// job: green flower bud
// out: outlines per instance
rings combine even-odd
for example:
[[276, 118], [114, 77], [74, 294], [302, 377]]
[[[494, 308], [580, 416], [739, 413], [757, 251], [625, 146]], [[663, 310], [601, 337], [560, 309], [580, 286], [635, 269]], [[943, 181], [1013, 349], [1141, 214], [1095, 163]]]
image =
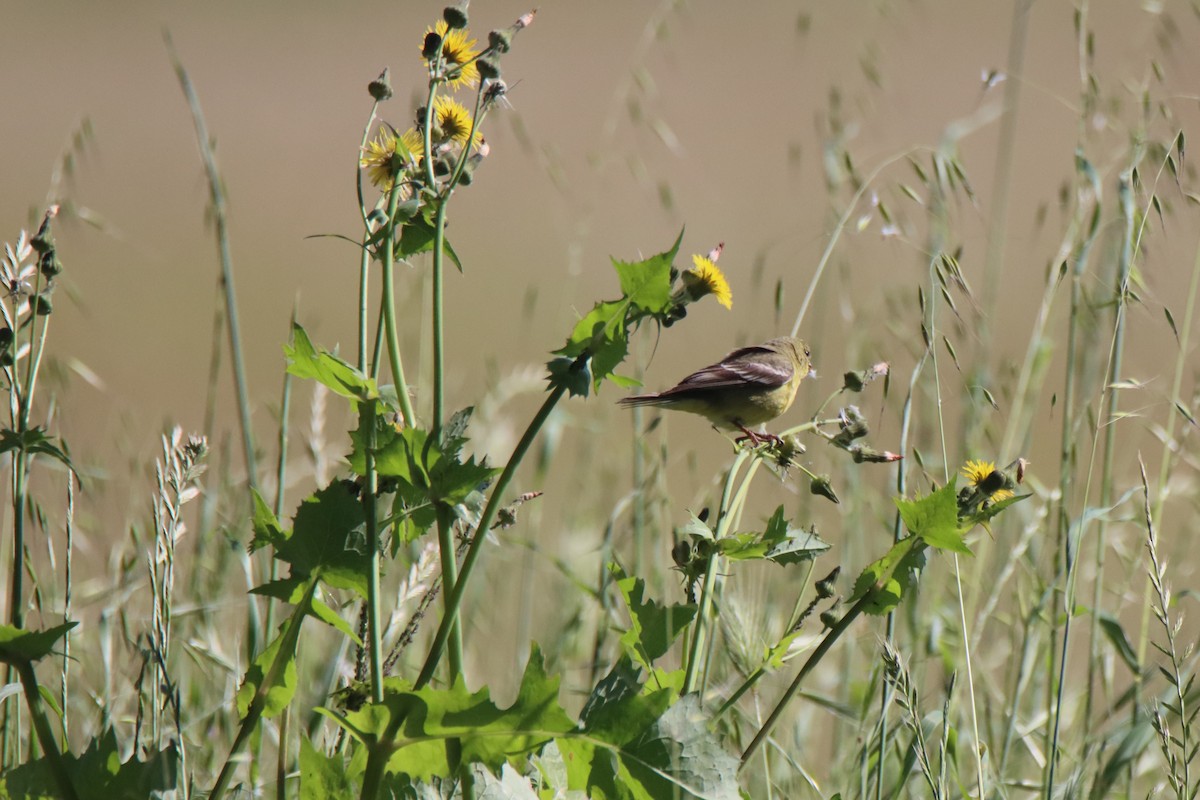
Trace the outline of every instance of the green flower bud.
[[55, 252], [53, 248], [43, 253], [39, 260], [39, 268], [41, 272], [47, 279], [51, 279], [57, 276], [63, 271], [63, 267]]
[[815, 588], [818, 598], [825, 599], [834, 596], [836, 589], [836, 583], [837, 579], [840, 574], [840, 566], [833, 569], [827, 576], [815, 584]]
[[836, 504], [840, 504], [840, 501], [831, 484], [831, 479], [829, 475], [822, 474], [814, 477], [810, 484], [810, 492], [815, 495], [827, 498]]
[[501, 75], [498, 63], [493, 58], [478, 58], [475, 63], [480, 75], [485, 79], [490, 80], [495, 80]]
[[29, 298], [29, 308], [37, 315], [46, 316], [52, 313], [53, 309], [51, 299], [46, 295], [34, 295]]
[[447, 6], [443, 11], [443, 18], [449, 29], [461, 29], [466, 27], [468, 23], [468, 16], [465, 4], [461, 7], [457, 6]]
[[862, 378], [858, 373], [852, 372], [845, 372], [844, 377], [843, 390], [855, 392], [862, 392], [864, 385]]
[[368, 86], [368, 90], [373, 99], [377, 101], [384, 101], [390, 99], [393, 95], [393, 91], [390, 82], [389, 70], [385, 68], [376, 79], [370, 82]]
[[11, 347], [14, 337], [12, 329], [6, 326], [1, 328], [0, 329], [0, 351], [6, 351]]
[[14, 354], [10, 351], [6, 350], [0, 354], [0, 366], [9, 367], [15, 363]]
[[500, 54], [508, 53], [511, 47], [512, 36], [512, 32], [508, 30], [494, 30], [488, 33], [489, 47]]
[[833, 628], [839, 620], [839, 614], [833, 609], [820, 613], [819, 618], [821, 622], [826, 629]]

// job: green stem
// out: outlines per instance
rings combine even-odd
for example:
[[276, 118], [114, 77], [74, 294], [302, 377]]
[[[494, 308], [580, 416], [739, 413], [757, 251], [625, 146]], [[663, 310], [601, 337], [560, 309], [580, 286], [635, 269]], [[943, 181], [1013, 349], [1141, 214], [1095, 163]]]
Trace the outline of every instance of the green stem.
[[58, 746], [53, 728], [44, 711], [41, 694], [32, 664], [26, 661], [16, 664], [35, 731], [61, 797], [65, 800], [78, 800], [79, 795], [71, 781], [68, 767], [64, 761]]
[[744, 768], [757, 750], [769, 735], [787, 706], [799, 690], [804, 678], [811, 672], [859, 614], [864, 610], [875, 594], [868, 590], [838, 621], [827, 633], [801, 668], [762, 726], [743, 753], [739, 768]]
[[383, 702], [383, 686], [380, 584], [380, 535], [377, 512], [378, 477], [375, 466], [376, 436], [376, 400], [359, 403], [360, 429], [366, 432], [367, 445], [364, 449], [366, 462], [362, 500], [370, 560], [368, 571], [368, 653], [373, 703]]
[[[443, 505], [438, 505], [436, 516], [441, 573], [443, 586], [454, 587], [458, 580], [457, 562], [453, 537], [453, 523], [450, 510]], [[463, 642], [461, 626], [456, 618], [451, 628], [448, 643], [448, 657], [449, 681], [452, 685], [463, 672]], [[443, 613], [447, 618], [453, 611], [450, 594], [443, 592]]]
[[[470, 577], [482, 551], [487, 532], [502, 504], [502, 498], [523, 458], [553, 410], [566, 391], [564, 383], [554, 387], [523, 434], [490, 496], [465, 555], [459, 573], [458, 580], [449, 594], [446, 610], [414, 688], [419, 690], [429, 683], [440, 659], [452, 627], [457, 619]], [[587, 361], [581, 357], [577, 363], [581, 369]]]
[[382, 266], [382, 303], [388, 350], [389, 362], [398, 399], [403, 417], [403, 424], [407, 427], [415, 424], [415, 417], [405, 377], [400, 353], [395, 311], [394, 262], [396, 222], [395, 217], [400, 195], [399, 187], [394, 184], [389, 197], [388, 207], [387, 234], [383, 243]]
[[727, 474], [721, 497], [711, 550], [707, 558], [704, 579], [701, 592], [700, 605], [694, 624], [685, 667], [685, 676], [682, 693], [687, 694], [695, 691], [698, 669], [708, 625], [708, 617], [711, 613], [718, 560], [718, 545], [728, 527], [735, 479], [749, 452], [743, 449], [738, 455]]
[[168, 36], [167, 47], [192, 115], [199, 147], [208, 180], [221, 267], [221, 283], [224, 294], [227, 328], [234, 372], [236, 395], [248, 486], [252, 489], [257, 488], [257, 469], [250, 416], [249, 394], [242, 351], [227, 220], [226, 205], [222, 184], [212, 148], [212, 142], [193, 86]]
[[[443, 287], [446, 213], [448, 198], [443, 197], [437, 201], [435, 210], [432, 276], [433, 371], [433, 393], [432, 430], [435, 441], [440, 434], [444, 419], [444, 324]], [[447, 590], [451, 587], [446, 585]]]
[[265, 672], [259, 685], [251, 700], [244, 718], [212, 790], [209, 794], [209, 800], [222, 800], [232, 778], [237, 765], [236, 757], [245, 746], [256, 729], [263, 713], [268, 693], [275, 684], [288, 663], [294, 660], [302, 624], [306, 615], [311, 612], [313, 596], [319, 581], [319, 575], [314, 575], [310, 578], [304, 594], [287, 623], [274, 659]]

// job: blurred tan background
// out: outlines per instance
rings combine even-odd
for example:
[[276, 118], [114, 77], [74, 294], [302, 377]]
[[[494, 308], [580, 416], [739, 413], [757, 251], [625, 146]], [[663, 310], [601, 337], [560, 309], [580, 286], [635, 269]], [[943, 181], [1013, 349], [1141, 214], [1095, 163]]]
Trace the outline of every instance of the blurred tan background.
[[[863, 174], [912, 147], [936, 147], [949, 129], [964, 130], [959, 152], [978, 199], [955, 208], [951, 243], [963, 245], [962, 268], [977, 291], [987, 283], [983, 271], [1003, 83], [988, 90], [982, 76], [1006, 66], [1013, 4], [972, 2], [757, 3], [549, 2], [502, 63], [513, 108], [487, 119], [491, 155], [452, 206], [450, 236], [467, 269], [447, 280], [451, 407], [474, 403], [498, 378], [539, 367], [592, 302], [616, 294], [608, 256], [628, 259], [665, 249], [686, 223], [683, 255], [727, 244], [721, 263], [734, 289], [733, 311], [704, 302], [652, 350], [644, 339], [636, 356], [659, 389], [739, 344], [787, 332], [848, 191], [826, 192], [825, 146], [836, 124]], [[85, 366], [99, 381], [72, 376], [62, 399], [61, 431], [85, 465], [152, 457], [160, 430], [173, 423], [198, 431], [203, 417], [218, 263], [205, 212], [209, 197], [189, 115], [163, 44], [168, 29], [202, 102], [229, 196], [234, 264], [259, 443], [271, 458], [288, 316], [294, 301], [316, 342], [352, 353], [358, 256], [349, 244], [311, 234], [358, 235], [353, 183], [359, 139], [370, 105], [365, 85], [388, 65], [397, 96], [381, 110], [384, 118], [404, 128], [425, 78], [417, 54], [425, 27], [441, 15], [438, 3], [51, 2], [0, 4], [5, 40], [0, 52], [1, 238], [10, 241], [39, 217], [53, 169], [84, 119], [93, 132], [62, 192], [92, 223], [64, 218], [57, 231], [65, 272], [51, 329], [50, 353]], [[1048, 0], [1030, 8], [995, 333], [999, 351], [1019, 359], [1065, 225], [1059, 190], [1071, 179], [1079, 126], [1080, 71], [1070, 3]], [[929, 283], [920, 210], [889, 189], [887, 203], [918, 221], [909, 235], [887, 238], [865, 202], [842, 239], [801, 334], [811, 340], [821, 377], [797, 406], [810, 408], [836, 386], [841, 371], [888, 359], [904, 384], [920, 344], [915, 287]], [[1200, 22], [1185, 3], [1099, 2], [1089, 12], [1104, 103], [1087, 136], [1108, 194], [1127, 150], [1142, 80], [1173, 100], [1179, 128], [1195, 129]], [[1161, 417], [1174, 344], [1161, 304], [1180, 316], [1197, 225], [1178, 193], [1163, 192], [1179, 210], [1164, 230], [1153, 217], [1154, 266], [1133, 316], [1129, 377], [1153, 382], [1145, 404]], [[672, 456], [707, 481], [729, 450], [700, 420], [670, 420]], [[612, 388], [568, 409], [591, 448], [604, 448], [610, 421], [629, 431]], [[470, 27], [480, 39], [530, 9], [523, 2], [474, 0]], [[106, 497], [92, 497], [98, 516], [144, 515], [140, 491], [113, 487]], [[410, 316], [405, 355], [414, 370], [424, 320]], [[1056, 441], [1058, 419], [1046, 396], [1042, 402], [1046, 442]], [[222, 418], [232, 425], [227, 355], [222, 368]], [[915, 180], [903, 163], [885, 175], [880, 189]], [[303, 434], [309, 389], [297, 388], [295, 427]], [[501, 456], [513, 432], [497, 425], [493, 452]], [[893, 414], [873, 443], [892, 448]], [[1008, 459], [1019, 453], [958, 453], [951, 455]], [[420, 292], [419, 261], [405, 291]], [[620, 471], [592, 478], [629, 484]], [[708, 488], [681, 482], [684, 498]], [[864, 400], [878, 419], [880, 400]]]

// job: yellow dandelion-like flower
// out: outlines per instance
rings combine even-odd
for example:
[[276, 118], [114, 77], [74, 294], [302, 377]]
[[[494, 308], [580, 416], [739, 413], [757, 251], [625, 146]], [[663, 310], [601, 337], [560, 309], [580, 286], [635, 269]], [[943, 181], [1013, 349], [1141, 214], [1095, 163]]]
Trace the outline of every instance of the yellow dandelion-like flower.
[[450, 29], [445, 21], [438, 21], [434, 29], [426, 29], [426, 35], [435, 32], [442, 38], [441, 52], [442, 60], [447, 73], [453, 76], [446, 82], [454, 89], [461, 87], [473, 87], [478, 83], [479, 73], [474, 60], [480, 53], [475, 48], [478, 40], [468, 38], [470, 35], [467, 29]]
[[988, 500], [997, 502], [1013, 496], [1013, 492], [1005, 487], [1005, 478], [1001, 473], [997, 472], [993, 463], [981, 460], [968, 460], [961, 470], [962, 474], [973, 488], [986, 492]]
[[[471, 133], [472, 119], [470, 112], [459, 102], [448, 96], [437, 96], [434, 102], [434, 113], [435, 125], [441, 130], [443, 142], [452, 140], [465, 145]], [[476, 130], [471, 142], [476, 148], [482, 144], [483, 138], [480, 132]]]
[[696, 299], [709, 294], [715, 295], [718, 302], [727, 309], [732, 309], [732, 294], [729, 284], [722, 272], [711, 259], [700, 255], [693, 255], [693, 268], [683, 272], [681, 276], [685, 287], [690, 295]]
[[414, 166], [422, 160], [423, 141], [419, 132], [411, 128], [399, 134], [387, 127], [380, 130], [379, 136], [365, 147], [360, 158], [360, 166], [368, 171], [368, 176], [372, 184], [384, 191], [390, 191], [393, 185], [394, 157], [399, 155], [401, 162], [400, 167]]

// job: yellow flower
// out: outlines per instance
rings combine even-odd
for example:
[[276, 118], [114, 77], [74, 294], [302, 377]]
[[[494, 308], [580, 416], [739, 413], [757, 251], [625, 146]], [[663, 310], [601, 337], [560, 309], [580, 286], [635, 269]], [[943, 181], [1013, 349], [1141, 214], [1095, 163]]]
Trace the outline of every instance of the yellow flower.
[[[465, 145], [471, 133], [472, 119], [470, 112], [461, 104], [449, 96], [437, 96], [434, 102], [434, 125], [442, 131], [441, 141], [453, 140]], [[483, 141], [481, 133], [476, 129], [472, 142], [475, 147], [479, 147]]]
[[435, 32], [442, 38], [441, 54], [446, 74], [451, 76], [447, 82], [452, 88], [473, 87], [478, 83], [479, 75], [475, 60], [479, 53], [475, 48], [477, 40], [468, 38], [470, 34], [466, 28], [449, 30], [446, 21], [438, 21], [434, 29], [426, 29], [426, 35]]
[[970, 486], [986, 493], [988, 501], [997, 502], [1013, 496], [1014, 492], [1004, 487], [1005, 483], [1004, 475], [996, 471], [993, 463], [981, 460], [968, 460], [961, 470], [962, 474], [967, 480]]
[[411, 128], [400, 134], [385, 126], [376, 139], [368, 143], [360, 159], [360, 166], [368, 170], [368, 176], [372, 184], [384, 191], [390, 191], [393, 184], [393, 159], [398, 153], [401, 160], [401, 168], [419, 164], [422, 158], [423, 142], [420, 133]]
[[732, 306], [732, 293], [729, 285], [724, 275], [710, 258], [698, 255], [693, 255], [693, 268], [683, 272], [681, 276], [685, 287], [690, 295], [696, 299], [709, 294], [715, 295], [718, 302], [729, 310]]

